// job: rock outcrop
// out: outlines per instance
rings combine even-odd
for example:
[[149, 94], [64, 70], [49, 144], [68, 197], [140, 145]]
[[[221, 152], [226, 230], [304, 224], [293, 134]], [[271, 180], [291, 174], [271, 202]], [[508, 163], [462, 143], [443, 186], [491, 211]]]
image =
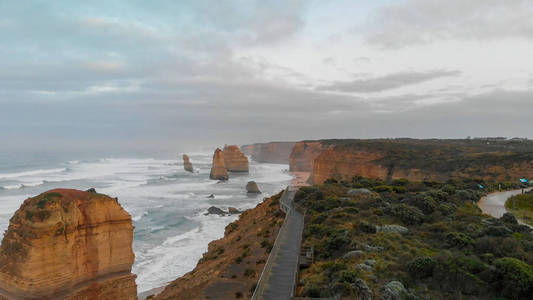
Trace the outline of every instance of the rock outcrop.
[[229, 176], [226, 167], [223, 153], [221, 149], [217, 148], [214, 153], [212, 166], [210, 174], [210, 179], [217, 180], [228, 180]]
[[240, 148], [244, 154], [251, 156], [252, 160], [263, 163], [289, 164], [289, 158], [293, 148], [295, 144], [294, 142], [272, 142], [268, 143], [257, 143], [249, 145], [244, 145]]
[[255, 181], [249, 181], [246, 186], [246, 189], [248, 193], [261, 193], [257, 184]]
[[227, 171], [236, 172], [249, 172], [249, 165], [248, 158], [242, 153], [237, 145], [225, 145], [224, 150], [223, 148], [223, 153], [225, 164]]
[[130, 272], [135, 257], [132, 250], [133, 230], [131, 217], [120, 205], [117, 200], [101, 194], [68, 189], [55, 189], [24, 201], [11, 219], [0, 248], [0, 299], [61, 299], [82, 300], [99, 299], [130, 300], [137, 299], [135, 275]]
[[294, 146], [292, 151], [290, 155], [290, 166], [289, 170], [292, 172], [309, 172], [313, 171], [313, 163], [316, 157], [322, 153], [326, 148], [322, 143], [318, 142], [297, 142]]
[[183, 155], [184, 170], [189, 172], [193, 172], [194, 170], [192, 164], [188, 155], [184, 154]]

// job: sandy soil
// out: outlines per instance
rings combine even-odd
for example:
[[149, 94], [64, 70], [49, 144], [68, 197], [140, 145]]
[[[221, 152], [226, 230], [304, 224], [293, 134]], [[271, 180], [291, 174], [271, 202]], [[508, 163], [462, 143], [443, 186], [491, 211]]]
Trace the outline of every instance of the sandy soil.
[[295, 178], [291, 181], [291, 185], [297, 187], [305, 186], [309, 186], [309, 184], [307, 182], [310, 176], [310, 172], [290, 172]]

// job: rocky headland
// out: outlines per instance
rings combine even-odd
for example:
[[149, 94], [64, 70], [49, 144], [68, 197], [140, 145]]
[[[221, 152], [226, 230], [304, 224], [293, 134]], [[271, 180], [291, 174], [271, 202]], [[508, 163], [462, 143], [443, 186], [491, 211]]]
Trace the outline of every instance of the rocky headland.
[[210, 179], [217, 180], [227, 180], [229, 179], [229, 175], [226, 168], [223, 151], [221, 149], [217, 148], [214, 153], [213, 158], [212, 166], [210, 174]]
[[226, 170], [232, 172], [249, 172], [249, 165], [248, 158], [242, 153], [237, 145], [225, 145], [223, 150], [223, 154]]
[[184, 154], [183, 153], [183, 158], [184, 170], [189, 172], [193, 172], [194, 170], [192, 164], [188, 155]]
[[352, 177], [357, 176], [386, 180], [400, 179], [404, 178], [413, 181], [422, 181], [426, 180], [443, 181], [453, 178], [473, 177], [501, 181], [515, 181], [519, 178], [533, 176], [533, 142], [505, 140], [488, 142], [484, 140], [435, 140], [397, 139], [378, 139], [374, 140], [329, 140], [300, 142], [296, 144], [291, 154], [290, 165], [290, 171], [311, 171], [310, 183], [321, 183], [330, 178], [341, 180], [351, 180]]
[[257, 143], [249, 145], [245, 145], [241, 146], [241, 149], [244, 154], [251, 156], [252, 160], [263, 163], [289, 164], [289, 157], [295, 143], [293, 142], [271, 142], [269, 143]]
[[131, 217], [120, 205], [116, 199], [100, 194], [68, 189], [55, 189], [24, 201], [11, 219], [0, 248], [0, 299], [70, 299], [82, 300], [99, 299], [130, 300], [137, 299], [135, 275], [130, 272], [135, 257], [132, 250], [133, 230]]

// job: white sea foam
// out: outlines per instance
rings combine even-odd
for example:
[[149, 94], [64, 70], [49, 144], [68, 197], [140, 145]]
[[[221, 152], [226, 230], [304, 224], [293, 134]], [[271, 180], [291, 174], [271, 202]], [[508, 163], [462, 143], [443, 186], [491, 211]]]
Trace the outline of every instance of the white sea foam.
[[[136, 256], [133, 271], [138, 275], [137, 282], [140, 291], [158, 287], [192, 270], [207, 248], [208, 243], [223, 236], [225, 226], [238, 216], [203, 215], [209, 206], [216, 206], [226, 209], [230, 206], [245, 209], [253, 207], [265, 197], [280, 190], [292, 177], [286, 173], [287, 165], [259, 164], [251, 161], [249, 174], [233, 174], [228, 182], [219, 183], [208, 178], [211, 165], [212, 153], [201, 154], [189, 153], [196, 172], [190, 173], [183, 170], [181, 155], [174, 160], [109, 158], [90, 161], [70, 161], [63, 164], [67, 168], [58, 168], [0, 174], [0, 185], [5, 187], [0, 190], [0, 230], [5, 230], [13, 213], [27, 197], [36, 195], [52, 188], [65, 187], [84, 189], [95, 187], [97, 191], [118, 198], [122, 206], [131, 214], [135, 227], [134, 251]], [[248, 198], [244, 188], [248, 180], [256, 180], [263, 192], [262, 196]], [[213, 193], [216, 198], [206, 198]]]
[[8, 179], [24, 177], [30, 176], [43, 175], [56, 173], [63, 172], [67, 170], [66, 168], [56, 168], [54, 169], [42, 169], [27, 171], [22, 172], [6, 173], [0, 173], [0, 179]]

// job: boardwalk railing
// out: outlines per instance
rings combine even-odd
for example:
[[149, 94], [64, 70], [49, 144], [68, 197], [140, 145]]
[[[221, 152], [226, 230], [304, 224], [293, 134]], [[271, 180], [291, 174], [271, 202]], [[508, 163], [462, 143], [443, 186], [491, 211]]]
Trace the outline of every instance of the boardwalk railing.
[[288, 222], [287, 221], [291, 209], [291, 205], [287, 202], [292, 202], [292, 199], [290, 199], [289, 191], [289, 187], [287, 187], [282, 194], [280, 201], [280, 208], [286, 215], [283, 223], [279, 230], [274, 244], [268, 257], [258, 282], [253, 294], [251, 300], [257, 300], [261, 299], [267, 283], [268, 282], [268, 278], [272, 269], [274, 259], [272, 258], [276, 256], [280, 249], [280, 235], [286, 230]]

